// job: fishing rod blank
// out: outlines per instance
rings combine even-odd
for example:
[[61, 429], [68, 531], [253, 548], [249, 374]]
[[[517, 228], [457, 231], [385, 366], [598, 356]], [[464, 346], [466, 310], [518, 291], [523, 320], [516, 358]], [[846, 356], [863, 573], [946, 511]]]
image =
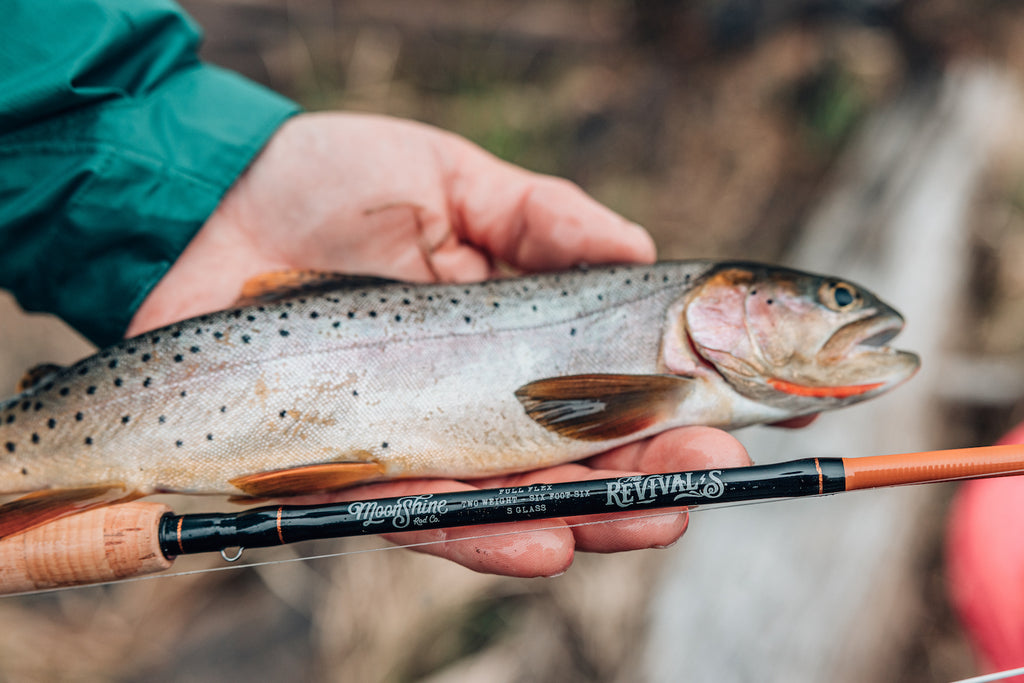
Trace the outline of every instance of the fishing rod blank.
[[646, 475], [435, 494], [424, 494], [323, 505], [262, 507], [231, 514], [172, 514], [164, 504], [136, 502], [105, 507], [68, 517], [0, 541], [0, 594], [115, 580], [167, 569], [176, 555], [279, 545], [306, 540], [609, 513], [716, 505], [749, 501], [822, 495], [860, 489], [1014, 474], [1024, 471], [1024, 446], [991, 447], [856, 458], [811, 458], [767, 465]]

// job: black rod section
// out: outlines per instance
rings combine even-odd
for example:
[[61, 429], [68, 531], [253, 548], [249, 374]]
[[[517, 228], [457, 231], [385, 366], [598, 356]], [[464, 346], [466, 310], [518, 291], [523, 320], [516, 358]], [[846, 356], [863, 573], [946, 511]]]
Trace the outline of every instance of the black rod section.
[[596, 514], [727, 503], [764, 499], [821, 495], [845, 490], [845, 474], [842, 458], [811, 458], [787, 462], [746, 467], [631, 476], [616, 478], [446, 493], [414, 495], [322, 505], [261, 507], [230, 514], [164, 515], [158, 530], [161, 547], [168, 559], [183, 554], [214, 552], [233, 547], [265, 547], [308, 540]]

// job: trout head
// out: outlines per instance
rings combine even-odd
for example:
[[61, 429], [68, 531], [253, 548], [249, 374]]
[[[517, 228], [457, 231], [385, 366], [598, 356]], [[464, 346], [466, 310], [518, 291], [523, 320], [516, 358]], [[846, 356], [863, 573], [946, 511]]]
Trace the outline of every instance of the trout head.
[[846, 405], [878, 395], [909, 379], [919, 367], [918, 356], [885, 346], [903, 328], [903, 317], [868, 291], [844, 280], [768, 266], [745, 264], [722, 264], [706, 274], [673, 310], [668, 326], [675, 331], [669, 338], [677, 353], [666, 347], [662, 356], [670, 372], [685, 372], [687, 368], [674, 365], [697, 364], [720, 375], [740, 395], [795, 416]]

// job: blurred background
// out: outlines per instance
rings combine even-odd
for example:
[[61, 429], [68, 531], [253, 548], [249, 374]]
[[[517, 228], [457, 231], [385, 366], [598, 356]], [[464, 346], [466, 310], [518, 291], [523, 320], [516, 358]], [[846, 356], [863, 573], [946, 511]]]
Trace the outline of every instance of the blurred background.
[[[922, 353], [925, 369], [909, 386], [863, 409], [829, 415], [800, 434], [757, 428], [738, 433], [756, 461], [811, 455], [855, 455], [989, 444], [1024, 417], [1024, 117], [1018, 89], [1024, 80], [1024, 5], [1009, 1], [889, 0], [446, 0], [191, 0], [183, 4], [207, 32], [203, 56], [293, 97], [309, 109], [359, 110], [413, 118], [459, 132], [507, 161], [569, 178], [655, 235], [662, 258], [740, 258], [786, 263], [857, 279], [904, 312], [909, 324], [903, 345]], [[951, 681], [979, 670], [945, 593], [943, 533], [952, 484], [860, 496], [848, 504], [828, 499], [695, 513], [687, 537], [672, 550], [578, 558], [569, 573], [550, 580], [511, 580], [479, 575], [424, 556], [366, 541], [321, 543], [287, 551], [246, 554], [255, 561], [342, 552], [347, 555], [0, 600], [0, 681], [155, 681], [283, 680], [426, 681]], [[52, 318], [23, 315], [5, 293], [0, 300], [0, 385], [11, 389], [24, 370], [40, 362], [68, 362], [89, 353], [89, 345]], [[224, 566], [219, 558], [176, 563], [176, 570]]]

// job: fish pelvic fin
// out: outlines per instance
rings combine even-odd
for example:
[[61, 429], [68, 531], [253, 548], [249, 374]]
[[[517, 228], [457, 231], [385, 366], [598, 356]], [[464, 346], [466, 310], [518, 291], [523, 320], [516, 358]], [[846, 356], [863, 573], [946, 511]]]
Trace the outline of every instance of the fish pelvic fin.
[[272, 303], [282, 299], [303, 294], [314, 294], [330, 291], [394, 284], [399, 281], [379, 277], [347, 274], [323, 271], [299, 269], [291, 269], [260, 274], [249, 279], [244, 283], [239, 297], [234, 304], [239, 307], [260, 304]]
[[123, 485], [98, 485], [87, 487], [68, 489], [49, 489], [34, 492], [0, 505], [0, 538], [5, 538], [28, 530], [54, 520], [98, 507], [133, 500], [142, 496], [140, 492], [127, 490]]
[[586, 441], [604, 441], [631, 435], [670, 418], [692, 388], [694, 380], [684, 376], [660, 375], [586, 374], [542, 379], [525, 385], [516, 390], [515, 394], [529, 417], [547, 429], [568, 438]]
[[301, 495], [337, 490], [375, 479], [380, 479], [383, 475], [383, 468], [378, 462], [343, 462], [339, 463], [326, 463], [245, 475], [229, 481], [247, 496], [258, 498], [271, 498]]

